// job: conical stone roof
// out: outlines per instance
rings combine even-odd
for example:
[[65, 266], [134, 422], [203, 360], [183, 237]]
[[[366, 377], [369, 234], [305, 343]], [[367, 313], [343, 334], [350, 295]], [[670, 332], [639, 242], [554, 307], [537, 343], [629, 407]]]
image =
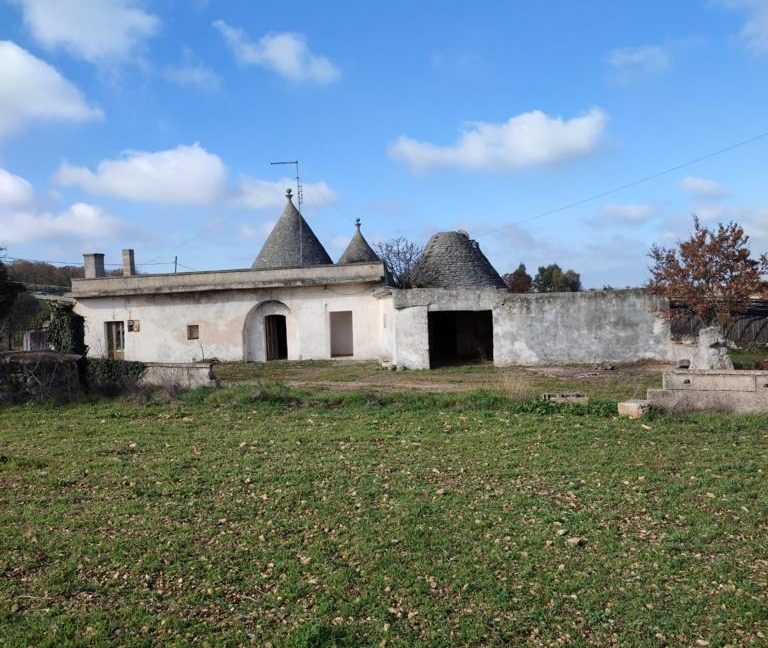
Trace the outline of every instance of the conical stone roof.
[[266, 240], [261, 250], [252, 265], [254, 269], [325, 265], [334, 263], [308, 224], [292, 202], [291, 189], [286, 192], [287, 203], [285, 209]]
[[339, 259], [337, 264], [368, 263], [380, 262], [380, 259], [361, 233], [359, 217], [355, 222], [355, 232], [347, 247]]
[[443, 288], [466, 287], [505, 288], [503, 280], [482, 252], [477, 242], [470, 239], [467, 233], [462, 231], [449, 231], [435, 234], [429, 240], [421, 257], [414, 268], [413, 283], [418, 287]]

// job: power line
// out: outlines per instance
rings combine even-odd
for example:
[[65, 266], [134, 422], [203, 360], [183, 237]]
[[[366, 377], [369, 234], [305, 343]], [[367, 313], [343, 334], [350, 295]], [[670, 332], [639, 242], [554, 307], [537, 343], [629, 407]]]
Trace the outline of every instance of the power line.
[[626, 189], [631, 188], [693, 165], [755, 142], [768, 136], [768, 130], [755, 136], [663, 170], [613, 188], [535, 215], [527, 218], [494, 228], [483, 230], [473, 236], [480, 237], [495, 233], [511, 227], [561, 212], [620, 192]]
[[[77, 266], [82, 266], [84, 262], [49, 260], [45, 260], [22, 258], [7, 256], [6, 259], [13, 261], [26, 261], [32, 263], [44, 263], [52, 265]], [[173, 265], [173, 261], [169, 262], [143, 263], [135, 264], [138, 266], [148, 266]], [[106, 263], [103, 265], [107, 266], [122, 267], [123, 263]]]

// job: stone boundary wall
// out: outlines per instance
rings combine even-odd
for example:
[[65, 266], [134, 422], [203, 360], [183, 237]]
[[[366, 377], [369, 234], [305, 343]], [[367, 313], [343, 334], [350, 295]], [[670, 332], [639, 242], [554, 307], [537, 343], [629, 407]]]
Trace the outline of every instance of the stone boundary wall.
[[82, 396], [78, 365], [79, 355], [48, 352], [0, 352], [0, 404], [9, 404], [32, 400], [42, 401], [49, 400], [64, 402], [72, 400]]
[[652, 407], [667, 411], [682, 412], [705, 411], [715, 411], [737, 413], [768, 412], [768, 371], [726, 370], [719, 371], [705, 370], [692, 371], [684, 370], [670, 370], [663, 373], [663, 389], [648, 389], [648, 399]]
[[666, 361], [672, 360], [672, 346], [669, 323], [657, 316], [658, 310], [666, 307], [666, 301], [649, 295], [641, 289], [587, 291], [572, 293], [518, 294], [502, 289], [411, 289], [393, 291], [393, 304], [396, 314], [395, 364], [417, 369], [429, 368], [429, 344], [426, 315], [431, 311], [492, 310], [494, 359], [496, 365], [529, 365], [589, 364], [602, 362], [623, 363], [648, 359]]

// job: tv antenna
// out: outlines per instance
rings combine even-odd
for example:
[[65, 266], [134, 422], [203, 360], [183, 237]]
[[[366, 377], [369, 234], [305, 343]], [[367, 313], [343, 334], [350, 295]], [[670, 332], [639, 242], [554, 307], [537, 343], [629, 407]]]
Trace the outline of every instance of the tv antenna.
[[303, 201], [303, 190], [300, 178], [299, 166], [300, 162], [297, 158], [296, 160], [282, 161], [271, 162], [270, 165], [295, 165], [296, 173], [297, 199], [298, 205], [298, 209], [300, 212], [302, 207]]
[[[270, 162], [270, 165], [295, 165], [296, 172], [297, 197], [299, 216], [299, 262], [300, 266], [304, 266], [303, 249], [303, 218], [301, 215], [301, 210], [303, 202], [303, 191], [300, 179], [299, 164], [299, 159], [289, 161], [280, 161]], [[286, 195], [290, 199], [291, 190], [289, 188]]]

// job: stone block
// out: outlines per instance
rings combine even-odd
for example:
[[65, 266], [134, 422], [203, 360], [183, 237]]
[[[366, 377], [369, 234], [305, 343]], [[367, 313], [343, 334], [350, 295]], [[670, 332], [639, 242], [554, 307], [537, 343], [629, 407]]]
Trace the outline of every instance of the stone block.
[[636, 419], [641, 417], [651, 410], [651, 404], [649, 400], [634, 399], [618, 403], [618, 412], [619, 416], [625, 416], [629, 418]]
[[571, 392], [569, 393], [546, 393], [542, 394], [542, 399], [557, 403], [573, 403], [586, 404], [589, 402], [589, 398], [586, 394], [579, 392]]

